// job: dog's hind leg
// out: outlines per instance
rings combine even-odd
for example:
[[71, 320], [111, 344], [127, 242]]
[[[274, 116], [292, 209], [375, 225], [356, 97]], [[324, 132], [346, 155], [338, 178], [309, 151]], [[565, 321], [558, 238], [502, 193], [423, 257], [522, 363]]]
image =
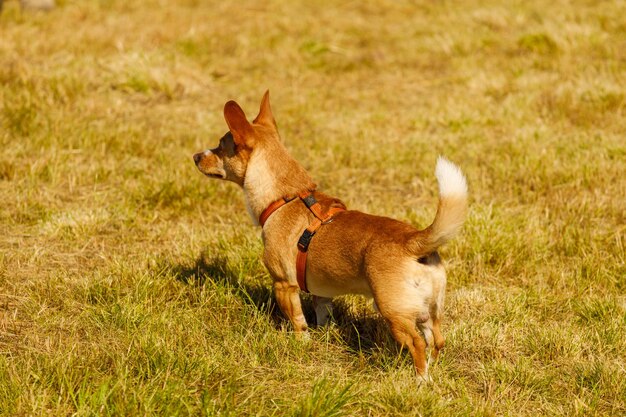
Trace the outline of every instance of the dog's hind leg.
[[300, 291], [298, 286], [289, 284], [287, 281], [274, 281], [274, 290], [277, 302], [282, 312], [285, 314], [292, 324], [296, 333], [300, 338], [307, 330], [308, 326], [302, 310], [299, 293]]
[[433, 316], [432, 332], [434, 340], [434, 344], [431, 356], [433, 360], [436, 360], [440, 352], [443, 348], [445, 344], [445, 339], [441, 332], [440, 327], [440, 316]]
[[417, 325], [421, 332], [426, 342], [427, 350], [427, 360], [428, 364], [429, 364], [436, 359], [439, 351], [438, 344], [439, 340], [438, 338], [442, 337], [438, 327], [436, 331], [433, 320], [430, 317], [427, 321], [423, 322], [418, 321]]
[[407, 348], [412, 357], [417, 376], [427, 382], [431, 381], [428, 374], [428, 365], [426, 359], [426, 342], [416, 329], [414, 319], [409, 319], [397, 316], [391, 316], [386, 318], [390, 325], [392, 334], [398, 343], [403, 347]]
[[327, 324], [329, 318], [332, 313], [333, 306], [332, 303], [332, 299], [318, 296], [313, 296], [313, 303], [316, 315], [316, 324], [319, 326], [323, 326]]
[[430, 318], [425, 322], [417, 321], [417, 326], [420, 330], [426, 342], [427, 348], [432, 348], [434, 345], [434, 334], [432, 329], [433, 325], [432, 321]]
[[[368, 280], [371, 284], [373, 295], [377, 306], [381, 314], [390, 325], [393, 336], [400, 345], [407, 347], [413, 359], [415, 369], [419, 378], [430, 383], [426, 353], [427, 343], [434, 343], [434, 335], [427, 324], [431, 320], [429, 311], [433, 292], [432, 281], [422, 265], [413, 260], [395, 259], [379, 255], [378, 262], [371, 267], [368, 272]], [[423, 334], [418, 330], [417, 325], [423, 330]], [[381, 258], [385, 260], [385, 263], [381, 262]]]
[[443, 348], [445, 344], [445, 339], [441, 332], [440, 326], [443, 315], [443, 311], [445, 291], [445, 272], [442, 268], [439, 273], [439, 277], [438, 284], [435, 291], [437, 297], [434, 297], [430, 306], [430, 319], [432, 320], [432, 324], [430, 327], [433, 336], [434, 342], [431, 346], [432, 350], [431, 357], [434, 361], [437, 359], [440, 352]]

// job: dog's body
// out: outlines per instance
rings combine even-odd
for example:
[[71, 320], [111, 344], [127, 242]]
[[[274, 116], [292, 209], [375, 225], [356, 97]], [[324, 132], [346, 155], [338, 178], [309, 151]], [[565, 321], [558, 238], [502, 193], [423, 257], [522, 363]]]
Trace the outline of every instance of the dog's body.
[[[309, 291], [320, 298], [316, 310], [319, 325], [325, 319], [330, 298], [345, 294], [360, 294], [374, 298], [378, 310], [390, 325], [393, 335], [398, 342], [409, 349], [419, 376], [427, 378], [426, 346], [432, 346], [434, 358], [445, 343], [440, 331], [446, 276], [436, 249], [454, 236], [463, 224], [467, 208], [467, 189], [465, 178], [456, 166], [441, 157], [436, 170], [440, 191], [439, 207], [433, 224], [421, 231], [399, 221], [351, 210], [341, 211], [334, 216], [332, 221], [319, 228], [310, 242], [306, 267], [306, 283]], [[288, 153], [280, 141], [266, 92], [257, 118], [250, 124], [239, 106], [233, 101], [226, 103], [224, 114], [230, 130], [221, 140], [218, 148], [193, 155], [199, 169], [208, 176], [231, 180], [243, 188], [249, 213], [255, 222], [269, 205], [282, 198], [291, 198], [307, 190], [312, 192], [325, 211], [332, 207], [345, 207], [341, 201], [316, 191], [311, 177]], [[264, 262], [274, 280], [274, 289], [278, 304], [299, 334], [308, 328], [301, 308], [296, 271], [297, 243], [303, 231], [314, 219], [314, 214], [296, 197], [270, 215], [263, 227]]]

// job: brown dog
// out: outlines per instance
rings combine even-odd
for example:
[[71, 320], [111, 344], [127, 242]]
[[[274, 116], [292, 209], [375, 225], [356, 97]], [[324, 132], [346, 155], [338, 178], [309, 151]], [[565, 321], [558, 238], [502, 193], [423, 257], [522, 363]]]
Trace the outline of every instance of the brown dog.
[[210, 177], [232, 181], [243, 188], [247, 207], [253, 221], [263, 223], [264, 263], [273, 278], [276, 301], [299, 335], [307, 330], [299, 296], [299, 285], [316, 296], [318, 325], [327, 320], [330, 298], [345, 294], [360, 294], [374, 298], [375, 306], [389, 324], [394, 338], [410, 351], [418, 375], [428, 381], [427, 347], [433, 347], [431, 358], [435, 359], [445, 342], [440, 330], [446, 280], [446, 275], [436, 250], [458, 233], [466, 217], [467, 205], [467, 187], [465, 179], [458, 167], [443, 158], [439, 158], [436, 169], [440, 195], [438, 209], [433, 223], [423, 231], [392, 219], [349, 210], [338, 200], [316, 191], [315, 184], [303, 167], [290, 156], [281, 142], [266, 91], [258, 115], [251, 124], [239, 105], [233, 101], [226, 102], [224, 116], [230, 131], [223, 136], [217, 148], [194, 155], [194, 161], [201, 172]]

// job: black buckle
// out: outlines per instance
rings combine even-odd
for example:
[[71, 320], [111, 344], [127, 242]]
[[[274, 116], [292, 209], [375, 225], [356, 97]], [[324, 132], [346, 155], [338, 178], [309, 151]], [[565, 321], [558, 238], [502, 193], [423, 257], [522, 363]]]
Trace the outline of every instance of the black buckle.
[[314, 236], [315, 232], [310, 232], [309, 230], [305, 229], [299, 240], [297, 245], [299, 250], [303, 252], [306, 252], [313, 236]]
[[317, 201], [314, 197], [313, 194], [310, 194], [303, 198], [301, 199], [310, 210], [310, 207], [317, 203]]

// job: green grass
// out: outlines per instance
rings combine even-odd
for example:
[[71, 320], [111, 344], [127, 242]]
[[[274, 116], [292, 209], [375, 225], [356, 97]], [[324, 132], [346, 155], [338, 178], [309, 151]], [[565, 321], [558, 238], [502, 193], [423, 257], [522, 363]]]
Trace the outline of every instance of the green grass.
[[[626, 415], [626, 37], [624, 2], [475, 1], [457, 2], [330, 2], [65, 1], [49, 13], [22, 13], [17, 1], [6, 1], [0, 23], [0, 415], [292, 415], [296, 416], [391, 415]], [[195, 170], [191, 154], [215, 145], [226, 128], [221, 112], [225, 101], [236, 98], [252, 118], [267, 87], [283, 140], [324, 190], [343, 199], [352, 208], [399, 218], [423, 228], [435, 214], [437, 187], [432, 170], [440, 153], [462, 166], [470, 186], [470, 215], [461, 235], [442, 251], [449, 273], [445, 323], [446, 349], [432, 372], [435, 384], [418, 388], [407, 353], [400, 351], [367, 300], [352, 296], [338, 299], [331, 326], [312, 329], [310, 342], [296, 340], [275, 303], [268, 274], [260, 262], [260, 231], [249, 223], [241, 193], [234, 185], [208, 180]], [[304, 296], [305, 315], [312, 321], [312, 303]]]

